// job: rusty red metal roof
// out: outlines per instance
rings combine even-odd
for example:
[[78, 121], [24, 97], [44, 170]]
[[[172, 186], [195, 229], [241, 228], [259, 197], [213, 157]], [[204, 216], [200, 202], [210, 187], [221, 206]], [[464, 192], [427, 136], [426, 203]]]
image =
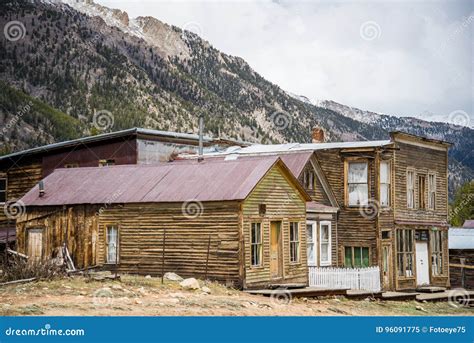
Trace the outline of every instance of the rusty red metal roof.
[[21, 199], [26, 206], [44, 206], [70, 204], [102, 204], [125, 203], [164, 202], [209, 201], [242, 200], [246, 198], [251, 191], [273, 165], [281, 159], [277, 156], [264, 156], [252, 158], [235, 160], [207, 159], [201, 162], [193, 161], [181, 161], [177, 163], [167, 163], [151, 165], [124, 165], [103, 167], [58, 169], [43, 180], [45, 192], [44, 197], [39, 197], [39, 189], [38, 184]]

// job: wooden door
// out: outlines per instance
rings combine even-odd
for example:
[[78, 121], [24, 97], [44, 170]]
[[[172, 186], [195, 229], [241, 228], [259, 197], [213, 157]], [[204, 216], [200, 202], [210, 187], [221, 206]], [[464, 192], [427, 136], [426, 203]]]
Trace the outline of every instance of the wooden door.
[[271, 278], [273, 279], [282, 278], [281, 248], [281, 222], [271, 222], [270, 229], [270, 270]]
[[43, 230], [41, 229], [32, 229], [28, 230], [28, 239], [27, 254], [29, 257], [29, 261], [34, 262], [40, 261], [42, 259], [43, 251]]
[[416, 276], [417, 286], [429, 285], [430, 281], [429, 273], [428, 246], [427, 242], [416, 242]]
[[394, 273], [392, 264], [392, 250], [391, 245], [390, 243], [386, 243], [382, 245], [382, 275], [383, 289], [385, 290], [389, 290], [393, 287], [391, 287], [391, 278]]

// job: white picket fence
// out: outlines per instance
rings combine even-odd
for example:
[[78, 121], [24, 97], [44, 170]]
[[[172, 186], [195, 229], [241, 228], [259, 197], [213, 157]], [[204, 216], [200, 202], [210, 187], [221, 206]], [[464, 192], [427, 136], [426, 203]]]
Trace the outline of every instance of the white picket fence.
[[343, 268], [321, 267], [309, 266], [309, 285], [312, 287], [319, 287], [331, 289], [347, 289], [364, 290], [376, 292], [381, 291], [380, 280], [380, 271], [379, 267], [357, 268]]

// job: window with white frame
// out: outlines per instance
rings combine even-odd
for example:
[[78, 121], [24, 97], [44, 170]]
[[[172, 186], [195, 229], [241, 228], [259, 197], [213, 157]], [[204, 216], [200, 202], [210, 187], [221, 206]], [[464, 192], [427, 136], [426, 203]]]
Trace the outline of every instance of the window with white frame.
[[107, 226], [106, 229], [106, 243], [107, 250], [106, 255], [107, 259], [107, 263], [117, 263], [119, 255], [118, 257], [119, 252], [118, 247], [118, 227], [116, 226]]
[[436, 195], [436, 178], [434, 173], [430, 173], [429, 175], [428, 173], [428, 208], [432, 210], [435, 210]]
[[5, 178], [0, 178], [0, 203], [5, 203], [7, 199], [7, 179]]
[[290, 222], [290, 262], [291, 262], [295, 263], [300, 261], [300, 249], [299, 230], [298, 223], [296, 222]]
[[407, 174], [406, 184], [407, 194], [407, 208], [413, 209], [414, 207], [415, 199], [415, 186], [414, 188], [415, 182], [415, 175], [414, 171], [408, 169]]
[[316, 265], [316, 222], [312, 221], [308, 221], [306, 225], [306, 229], [307, 229], [306, 233], [307, 249], [307, 255], [308, 265]]
[[331, 264], [331, 222], [327, 221], [321, 221], [320, 224], [320, 266], [327, 266]]
[[348, 200], [348, 205], [353, 206], [368, 205], [368, 162], [348, 162], [347, 188]]
[[251, 265], [254, 266], [260, 266], [262, 263], [262, 236], [261, 223], [252, 223], [251, 226]]
[[380, 202], [381, 206], [390, 206], [391, 183], [391, 165], [390, 161], [381, 161], [380, 164]]

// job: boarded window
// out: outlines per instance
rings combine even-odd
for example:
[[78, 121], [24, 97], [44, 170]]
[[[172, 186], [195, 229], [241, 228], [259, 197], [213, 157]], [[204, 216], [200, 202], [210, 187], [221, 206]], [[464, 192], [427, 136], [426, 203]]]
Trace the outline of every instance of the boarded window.
[[436, 195], [436, 179], [435, 174], [432, 174], [432, 173], [428, 175], [428, 208], [432, 210], [435, 210]]
[[298, 223], [296, 222], [290, 222], [290, 262], [299, 262], [300, 258], [300, 249], [299, 232]]
[[439, 231], [435, 231], [431, 233], [431, 239], [432, 267], [432, 271], [433, 275], [442, 275], [443, 273], [443, 232]]
[[407, 171], [407, 207], [413, 209], [414, 207], [414, 199], [415, 193], [414, 184], [414, 180], [415, 176], [414, 175], [414, 171]]
[[308, 222], [306, 226], [307, 230], [306, 236], [307, 244], [307, 253], [308, 265], [316, 265], [316, 222]]
[[390, 206], [391, 183], [391, 172], [390, 174], [391, 167], [390, 169], [391, 163], [388, 161], [384, 161], [380, 162], [380, 202], [381, 206]]
[[314, 190], [315, 188], [315, 174], [313, 170], [311, 169], [307, 169], [304, 171], [303, 178], [303, 182], [305, 189], [310, 190]]
[[369, 247], [345, 247], [345, 254], [344, 265], [347, 267], [354, 268], [369, 267], [370, 262], [369, 261]]
[[107, 250], [107, 263], [118, 263], [119, 254], [118, 243], [118, 230], [117, 226], [107, 226], [106, 230]]
[[260, 266], [262, 263], [262, 236], [261, 223], [252, 223], [251, 226], [251, 265], [254, 266]]
[[413, 230], [409, 229], [398, 229], [397, 232], [397, 259], [398, 275], [402, 277], [413, 277], [414, 244], [414, 235]]
[[348, 202], [349, 206], [368, 205], [368, 162], [349, 162], [348, 167], [347, 185], [348, 189]]
[[6, 202], [7, 198], [6, 196], [7, 192], [7, 179], [5, 178], [0, 178], [0, 203], [2, 203]]
[[331, 243], [330, 245], [331, 237], [331, 223], [329, 222], [321, 222], [320, 225], [320, 262], [321, 266], [327, 266], [331, 264]]
[[418, 178], [418, 208], [421, 209], [425, 209], [426, 207], [426, 177], [423, 175], [419, 175]]
[[41, 260], [42, 259], [43, 247], [43, 230], [40, 228], [36, 229], [29, 229], [28, 232], [27, 253], [29, 257], [29, 261], [32, 262], [37, 262]]

